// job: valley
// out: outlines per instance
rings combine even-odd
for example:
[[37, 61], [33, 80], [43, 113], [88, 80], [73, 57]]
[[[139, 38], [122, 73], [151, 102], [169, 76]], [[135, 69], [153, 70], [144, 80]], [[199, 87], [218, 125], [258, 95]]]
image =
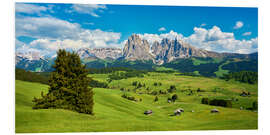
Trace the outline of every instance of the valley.
[[[109, 74], [88, 74], [89, 77], [100, 82], [104, 82], [108, 84], [107, 88], [94, 88], [94, 99], [95, 103], [94, 110], [94, 116], [79, 113], [60, 109], [48, 109], [32, 110], [32, 102], [33, 97], [39, 97], [42, 90], [45, 94], [49, 87], [43, 84], [16, 80], [16, 117], [16, 133], [39, 132], [79, 132], [120, 131], [157, 131], [196, 130], [210, 130], [225, 129], [229, 130], [240, 129], [258, 129], [258, 115], [257, 111], [249, 110], [253, 102], [258, 100], [258, 84], [253, 84], [241, 83], [233, 80], [227, 81], [216, 78], [199, 77], [180, 75], [177, 73], [165, 73], [149, 72], [140, 77], [133, 77], [117, 80], [113, 80], [109, 83], [107, 82]], [[232, 107], [222, 107], [202, 104], [201, 100], [206, 97], [212, 99], [221, 99], [232, 100]], [[173, 116], [173, 112], [178, 108], [183, 108], [184, 112], [179, 116]], [[178, 99], [174, 102], [168, 103], [168, 98], [174, 94], [178, 94]], [[141, 100], [135, 101], [129, 100], [121, 96], [124, 94]], [[153, 115], [144, 115], [144, 110], [153, 110]], [[177, 89], [171, 93], [167, 91], [173, 84]], [[250, 93], [250, 96], [244, 97], [239, 95], [244, 91]], [[211, 109], [219, 109], [219, 113], [210, 113]], [[134, 82], [140, 83], [142, 87], [134, 86]], [[154, 101], [155, 97], [158, 97], [158, 101]]]

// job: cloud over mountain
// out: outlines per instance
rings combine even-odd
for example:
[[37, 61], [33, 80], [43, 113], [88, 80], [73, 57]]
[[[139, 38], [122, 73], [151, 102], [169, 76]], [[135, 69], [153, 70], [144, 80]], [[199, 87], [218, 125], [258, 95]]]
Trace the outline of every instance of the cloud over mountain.
[[[61, 48], [66, 49], [78, 49], [84, 47], [111, 47], [111, 46], [115, 47], [119, 40], [121, 35], [120, 33], [103, 31], [99, 29], [89, 30], [91, 29], [85, 29], [81, 28], [80, 24], [75, 23], [71, 23], [67, 21], [51, 17], [27, 17], [25, 18], [20, 18], [16, 19], [16, 37], [23, 36], [31, 37], [36, 39], [29, 43], [27, 47], [38, 49], [42, 52], [45, 52], [49, 50], [54, 51]], [[16, 46], [20, 46], [17, 43]]]
[[233, 33], [225, 32], [222, 31], [219, 27], [215, 26], [210, 29], [199, 28], [195, 27], [194, 29], [194, 33], [188, 37], [184, 38], [184, 42], [185, 41], [199, 48], [202, 48], [210, 51], [223, 52], [243, 53], [245, 53], [243, 54], [255, 52], [257, 51], [258, 43], [257, 38], [253, 38], [249, 40], [239, 40], [235, 39], [235, 37]]
[[174, 39], [179, 39], [184, 41], [198, 48], [200, 48], [205, 49], [209, 51], [224, 52], [243, 53], [245, 54], [255, 52], [257, 51], [258, 43], [258, 42], [257, 38], [253, 38], [249, 40], [239, 40], [235, 39], [234, 33], [224, 32], [219, 28], [220, 27], [214, 26], [210, 29], [209, 29], [194, 27], [194, 33], [187, 37], [185, 37], [180, 33], [175, 32], [171, 30], [169, 33], [159, 34], [148, 34], [150, 33], [140, 34], [141, 38], [148, 40], [150, 44], [154, 43], [156, 41], [160, 42], [163, 38]]

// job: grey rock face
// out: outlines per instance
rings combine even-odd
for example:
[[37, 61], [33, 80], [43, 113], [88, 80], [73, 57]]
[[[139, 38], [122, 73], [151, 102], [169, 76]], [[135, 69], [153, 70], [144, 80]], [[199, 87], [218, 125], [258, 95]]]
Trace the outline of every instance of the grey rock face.
[[134, 61], [135, 60], [154, 60], [154, 56], [151, 55], [150, 51], [150, 47], [149, 43], [145, 40], [142, 40], [139, 36], [139, 35], [134, 34], [128, 38], [128, 41], [127, 41], [123, 50], [123, 57], [128, 60]]
[[164, 63], [167, 63], [179, 58], [200, 57], [222, 57], [228, 55], [226, 54], [218, 53], [196, 48], [187, 43], [184, 42], [180, 40], [174, 39], [176, 40], [170, 40], [166, 38], [161, 41], [162, 42], [157, 42], [157, 41], [152, 44], [151, 49], [149, 43], [145, 40], [141, 39], [139, 35], [133, 34], [133, 35], [129, 37], [127, 41], [123, 50], [123, 55], [124, 59], [135, 61], [133, 60], [151, 60], [156, 64], [160, 65]]
[[180, 40], [174, 39], [176, 40], [163, 39], [160, 43], [158, 42], [154, 42], [151, 48], [153, 50], [152, 52], [155, 56], [156, 63], [159, 64], [167, 63], [179, 58], [199, 57], [209, 57], [209, 56], [213, 57], [217, 57], [218, 55], [218, 53], [216, 53], [200, 49], [198, 49]]
[[122, 56], [122, 50], [118, 48], [96, 48], [92, 49], [88, 48], [82, 48], [77, 51], [78, 55], [82, 58], [90, 58], [88, 57], [103, 59], [108, 59], [106, 58], [112, 59], [116, 59]]

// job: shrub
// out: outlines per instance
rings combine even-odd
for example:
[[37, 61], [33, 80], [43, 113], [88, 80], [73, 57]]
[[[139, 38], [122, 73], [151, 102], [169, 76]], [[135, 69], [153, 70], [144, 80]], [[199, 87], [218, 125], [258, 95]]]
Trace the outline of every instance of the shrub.
[[158, 101], [158, 97], [156, 96], [154, 100], [154, 102], [157, 102]]
[[139, 82], [136, 88], [141, 88], [142, 86], [143, 85]]
[[137, 101], [135, 97], [131, 96], [126, 95], [128, 94], [124, 94], [120, 97], [122, 97], [129, 100], [133, 101]]
[[134, 86], [137, 86], [137, 81], [135, 81], [131, 84]]
[[197, 92], [205, 92], [205, 90], [203, 90], [199, 88], [198, 87]]
[[157, 91], [153, 91], [152, 90], [151, 95], [157, 95], [159, 93]]
[[201, 103], [204, 104], [209, 104], [209, 99], [207, 98], [202, 98]]
[[256, 101], [255, 100], [252, 104], [253, 111], [254, 110], [258, 110], [258, 102]]
[[175, 85], [171, 85], [170, 88], [171, 89], [176, 90], [176, 89]]
[[160, 94], [167, 94], [167, 92], [165, 91], [160, 90], [159, 93]]
[[169, 89], [167, 91], [170, 93], [172, 93], [177, 90], [176, 89], [175, 85], [171, 85]]
[[175, 94], [174, 94], [171, 99], [172, 99], [173, 103], [174, 102], [178, 99], [178, 96]]

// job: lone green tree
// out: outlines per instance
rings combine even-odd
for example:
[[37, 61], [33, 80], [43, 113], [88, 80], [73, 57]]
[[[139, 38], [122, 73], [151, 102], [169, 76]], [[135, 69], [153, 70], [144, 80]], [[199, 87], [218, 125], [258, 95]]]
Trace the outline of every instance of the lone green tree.
[[88, 88], [91, 78], [87, 77], [87, 71], [84, 65], [81, 63], [80, 58], [77, 54], [73, 52], [71, 53], [64, 50], [59, 50], [57, 53], [57, 57], [53, 66], [55, 70], [51, 73], [49, 81], [49, 89], [47, 94], [45, 95], [41, 92], [41, 98], [34, 97], [33, 102], [35, 103], [32, 109], [65, 109], [75, 111], [80, 113], [93, 114], [93, 104], [94, 106], [93, 97], [93, 93], [92, 88]]

